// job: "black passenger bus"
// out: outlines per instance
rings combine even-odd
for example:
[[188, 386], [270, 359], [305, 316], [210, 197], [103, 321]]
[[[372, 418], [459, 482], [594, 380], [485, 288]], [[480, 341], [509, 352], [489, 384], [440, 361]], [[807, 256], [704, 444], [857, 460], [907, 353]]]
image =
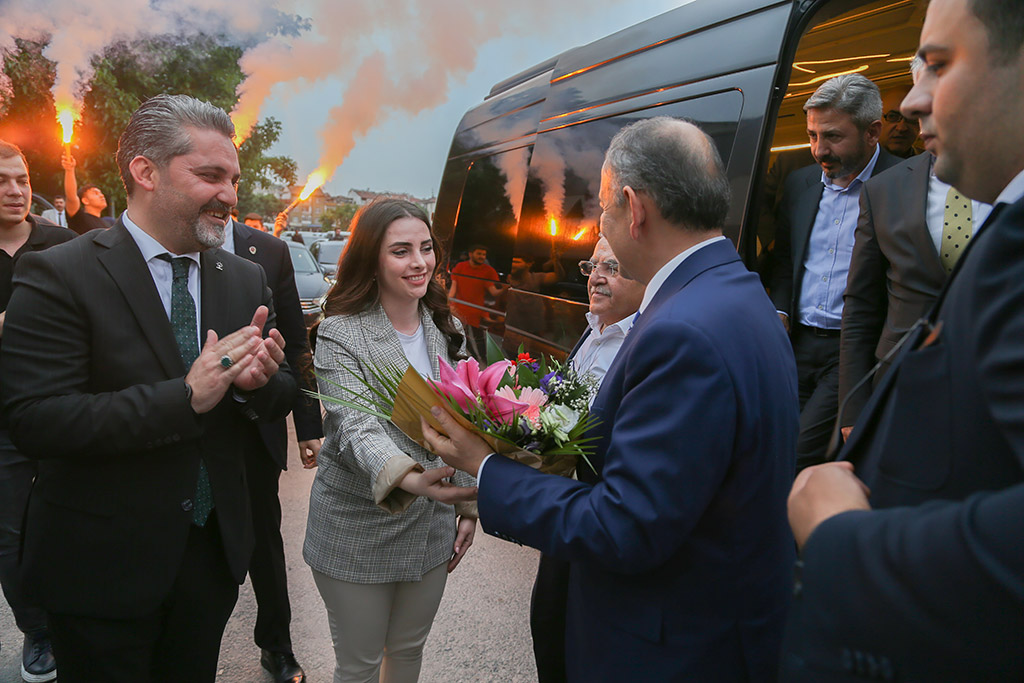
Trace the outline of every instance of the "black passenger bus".
[[509, 286], [479, 302], [461, 302], [484, 311], [483, 324], [509, 353], [522, 344], [529, 350], [564, 355], [583, 331], [587, 284], [576, 264], [589, 257], [598, 236], [600, 166], [608, 143], [621, 127], [640, 118], [662, 115], [686, 118], [700, 124], [715, 140], [732, 184], [732, 204], [724, 230], [751, 269], [758, 269], [772, 246], [775, 192], [780, 189], [778, 170], [811, 163], [802, 104], [820, 83], [840, 73], [859, 72], [883, 89], [910, 83], [909, 64], [917, 46], [926, 6], [925, 0], [698, 0], [582, 47], [574, 48], [496, 84], [482, 103], [465, 113], [452, 142], [439, 193], [434, 222], [452, 266], [476, 243], [487, 246], [489, 262]]

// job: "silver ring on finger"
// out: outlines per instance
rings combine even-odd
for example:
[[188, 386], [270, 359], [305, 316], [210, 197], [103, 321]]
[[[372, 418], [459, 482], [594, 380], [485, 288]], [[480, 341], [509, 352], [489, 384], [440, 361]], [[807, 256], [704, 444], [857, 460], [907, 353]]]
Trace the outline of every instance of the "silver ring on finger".
[[229, 355], [225, 354], [220, 359], [220, 364], [225, 370], [230, 369], [234, 365], [234, 361]]

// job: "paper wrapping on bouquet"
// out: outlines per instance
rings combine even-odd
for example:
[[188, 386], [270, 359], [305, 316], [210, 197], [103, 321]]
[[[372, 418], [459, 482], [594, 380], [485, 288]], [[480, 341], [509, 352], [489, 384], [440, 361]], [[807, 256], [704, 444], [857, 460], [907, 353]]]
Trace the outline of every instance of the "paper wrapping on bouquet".
[[544, 457], [519, 449], [514, 445], [483, 432], [462, 415], [453, 410], [446, 399], [438, 394], [417, 371], [410, 366], [406, 371], [398, 387], [391, 418], [392, 423], [411, 439], [420, 444], [424, 443], [420, 420], [422, 416], [436, 431], [445, 432], [429, 410], [434, 406], [439, 406], [464, 428], [478, 435], [497, 453], [545, 473], [571, 477], [577, 465], [577, 455], [561, 455]]

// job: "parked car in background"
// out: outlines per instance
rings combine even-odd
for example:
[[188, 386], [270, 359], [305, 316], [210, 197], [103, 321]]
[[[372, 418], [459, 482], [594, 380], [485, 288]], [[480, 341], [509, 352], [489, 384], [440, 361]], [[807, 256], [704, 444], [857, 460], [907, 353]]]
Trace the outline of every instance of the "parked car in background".
[[285, 240], [288, 246], [295, 274], [295, 281], [301, 308], [307, 328], [311, 326], [321, 319], [322, 313], [321, 303], [329, 288], [331, 283], [317, 261], [303, 244]]
[[32, 201], [30, 207], [30, 213], [36, 215], [40, 215], [47, 210], [51, 210], [55, 208], [49, 200], [37, 194], [33, 194]]
[[340, 256], [349, 239], [346, 237], [340, 240], [320, 240], [314, 243], [310, 246], [310, 250], [328, 277], [335, 279]]

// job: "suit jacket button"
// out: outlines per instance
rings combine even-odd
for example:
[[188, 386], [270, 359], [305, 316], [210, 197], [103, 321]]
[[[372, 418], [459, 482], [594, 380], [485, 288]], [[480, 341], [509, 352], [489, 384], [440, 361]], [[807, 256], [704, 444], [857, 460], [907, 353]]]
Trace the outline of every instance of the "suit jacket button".
[[181, 504], [182, 509], [187, 512], [192, 511], [193, 507], [193, 503], [191, 499], [185, 499]]
[[171, 437], [173, 442], [178, 442], [182, 439], [181, 438], [179, 434], [175, 434]]

